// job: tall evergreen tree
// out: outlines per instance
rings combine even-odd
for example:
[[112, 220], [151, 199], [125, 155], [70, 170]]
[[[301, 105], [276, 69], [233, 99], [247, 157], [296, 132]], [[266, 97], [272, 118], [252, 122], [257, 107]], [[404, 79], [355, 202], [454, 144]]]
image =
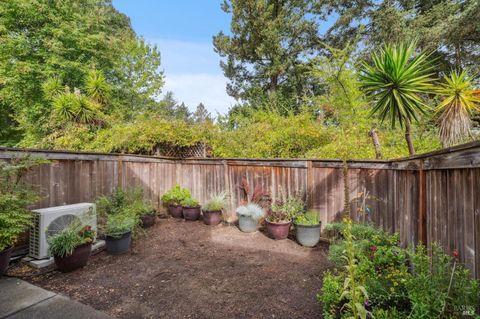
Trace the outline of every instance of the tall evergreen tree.
[[195, 123], [199, 123], [212, 122], [213, 120], [210, 113], [207, 110], [204, 104], [203, 103], [199, 103], [192, 115], [192, 118]]
[[220, 32], [213, 39], [215, 50], [223, 58], [221, 65], [225, 75], [230, 81], [227, 86], [227, 93], [236, 98], [247, 100], [259, 94], [279, 96], [284, 99], [288, 98], [288, 104], [294, 111], [298, 108], [303, 97], [311, 93], [312, 85], [309, 75], [308, 58], [317, 53], [318, 41], [318, 25], [311, 13], [311, 0], [257, 0], [251, 1], [229, 0], [223, 3], [222, 10], [232, 15], [231, 26], [231, 35]]

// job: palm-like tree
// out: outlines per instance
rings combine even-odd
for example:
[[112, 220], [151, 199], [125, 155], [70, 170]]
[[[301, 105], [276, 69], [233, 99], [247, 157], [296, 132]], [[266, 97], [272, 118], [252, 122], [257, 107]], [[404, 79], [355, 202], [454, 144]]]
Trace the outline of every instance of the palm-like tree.
[[376, 53], [372, 53], [372, 65], [363, 62], [360, 74], [361, 88], [375, 103], [371, 114], [379, 114], [382, 121], [389, 117], [393, 129], [398, 121], [401, 127], [405, 126], [405, 137], [408, 147], [411, 156], [415, 153], [411, 137], [411, 123], [413, 120], [418, 121], [417, 114], [425, 114], [429, 108], [424, 101], [422, 94], [433, 93], [433, 65], [429, 60], [429, 55], [424, 53], [415, 54], [415, 42], [408, 44], [386, 45]]
[[470, 134], [471, 122], [470, 115], [475, 110], [480, 110], [480, 99], [476, 94], [472, 81], [473, 77], [469, 75], [466, 71], [459, 71], [455, 70], [448, 75], [444, 75], [444, 82], [438, 90], [438, 93], [443, 96], [443, 99], [437, 107], [437, 113], [440, 114], [438, 121], [440, 138], [444, 146], [449, 146], [458, 143], [464, 137]]

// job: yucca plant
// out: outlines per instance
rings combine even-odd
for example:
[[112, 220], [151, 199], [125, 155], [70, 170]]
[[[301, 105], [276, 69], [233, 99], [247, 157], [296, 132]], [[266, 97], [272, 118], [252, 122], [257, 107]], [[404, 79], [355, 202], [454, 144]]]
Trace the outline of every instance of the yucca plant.
[[87, 95], [96, 102], [103, 105], [107, 103], [110, 98], [111, 92], [111, 88], [105, 77], [104, 73], [100, 70], [92, 69], [88, 74], [85, 82], [85, 87]]
[[470, 135], [471, 121], [470, 116], [473, 111], [480, 110], [480, 99], [477, 95], [472, 82], [473, 78], [464, 70], [461, 71], [455, 70], [449, 74], [444, 76], [444, 82], [437, 91], [443, 98], [438, 106], [436, 111], [439, 116], [438, 121], [440, 138], [444, 146], [449, 146], [460, 142], [463, 137]]
[[401, 127], [405, 127], [405, 137], [410, 155], [415, 153], [411, 137], [411, 122], [418, 119], [417, 114], [425, 114], [429, 107], [425, 102], [422, 95], [434, 92], [432, 83], [434, 80], [432, 71], [434, 66], [429, 60], [430, 54], [415, 52], [415, 42], [408, 43], [386, 45], [376, 53], [372, 53], [372, 65], [363, 62], [360, 74], [361, 88], [375, 103], [371, 114], [379, 114], [382, 121], [389, 117], [393, 129], [398, 121]]

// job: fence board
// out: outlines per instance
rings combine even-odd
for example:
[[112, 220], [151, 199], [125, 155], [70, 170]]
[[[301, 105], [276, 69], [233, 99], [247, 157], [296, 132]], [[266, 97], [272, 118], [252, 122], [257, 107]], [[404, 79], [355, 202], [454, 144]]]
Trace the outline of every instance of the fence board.
[[[287, 194], [305, 191], [308, 195], [308, 207], [318, 211], [323, 224], [339, 220], [343, 216], [344, 202], [344, 180], [341, 161], [331, 160], [277, 160], [223, 159], [185, 159], [179, 160], [156, 157], [104, 154], [38, 151], [0, 148], [0, 158], [8, 159], [31, 154], [52, 159], [52, 164], [35, 168], [26, 178], [27, 182], [38, 187], [42, 198], [34, 207], [46, 207], [94, 200], [99, 196], [110, 194], [117, 187], [125, 188], [136, 185], [144, 187], [145, 195], [157, 208], [161, 208], [160, 195], [176, 184], [190, 188], [193, 195], [203, 203], [211, 194], [227, 190], [230, 196], [227, 212], [230, 217], [243, 198], [239, 186], [243, 177], [247, 179], [252, 191], [257, 184], [271, 193], [273, 199], [279, 198], [280, 190]], [[480, 143], [474, 143], [439, 152], [396, 161], [348, 161], [349, 171], [347, 181], [350, 191], [352, 218], [359, 219], [358, 209], [362, 203], [358, 193], [367, 193], [378, 200], [370, 199], [366, 202], [371, 208], [371, 220], [388, 231], [399, 232], [403, 245], [414, 244], [418, 241], [419, 231], [422, 226], [419, 219], [419, 184], [421, 167], [425, 172], [425, 225], [427, 244], [437, 242], [449, 253], [458, 248], [462, 260], [476, 277], [480, 279]]]

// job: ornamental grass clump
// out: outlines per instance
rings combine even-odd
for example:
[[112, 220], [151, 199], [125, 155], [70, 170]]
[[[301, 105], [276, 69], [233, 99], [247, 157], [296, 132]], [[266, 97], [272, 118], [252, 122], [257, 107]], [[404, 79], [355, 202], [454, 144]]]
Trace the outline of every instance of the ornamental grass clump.
[[264, 217], [264, 210], [259, 205], [252, 203], [249, 204], [241, 206], [239, 206], [236, 210], [237, 215], [240, 216], [249, 217], [256, 221], [258, 221], [262, 218]]
[[227, 194], [226, 192], [222, 192], [220, 193], [211, 195], [208, 201], [205, 202], [202, 206], [202, 210], [205, 211], [222, 211], [225, 207], [227, 203]]

